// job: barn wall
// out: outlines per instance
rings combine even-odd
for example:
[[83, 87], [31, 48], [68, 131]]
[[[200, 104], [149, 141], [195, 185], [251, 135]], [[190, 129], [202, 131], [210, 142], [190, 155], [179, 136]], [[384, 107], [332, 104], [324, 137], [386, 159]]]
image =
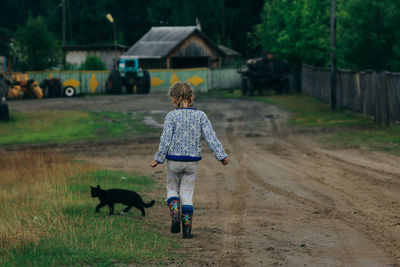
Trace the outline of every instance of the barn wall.
[[208, 57], [212, 63], [209, 67], [216, 67], [220, 65], [221, 60], [221, 56], [219, 52], [215, 49], [210, 46], [202, 37], [196, 34], [193, 34], [183, 42], [172, 51], [166, 58], [181, 57]]
[[81, 50], [83, 51], [67, 51], [66, 56], [66, 62], [70, 64], [77, 65], [79, 65], [83, 63], [88, 55], [95, 55], [98, 57], [105, 63], [108, 70], [112, 70], [114, 65], [114, 59], [119, 57], [124, 53], [120, 51], [109, 50], [91, 51], [92, 50], [85, 51]]
[[[240, 88], [240, 76], [234, 68], [211, 69], [207, 68], [193, 68], [191, 69], [150, 69], [151, 86], [150, 93], [164, 92], [168, 92], [171, 85], [178, 81], [186, 81], [194, 88], [196, 92], [206, 92], [210, 90], [223, 89]], [[45, 79], [50, 78], [59, 78], [64, 86], [73, 86], [75, 89], [77, 94], [105, 94], [105, 85], [110, 71], [38, 71], [36, 72], [27, 72], [29, 79], [33, 79], [40, 83]]]

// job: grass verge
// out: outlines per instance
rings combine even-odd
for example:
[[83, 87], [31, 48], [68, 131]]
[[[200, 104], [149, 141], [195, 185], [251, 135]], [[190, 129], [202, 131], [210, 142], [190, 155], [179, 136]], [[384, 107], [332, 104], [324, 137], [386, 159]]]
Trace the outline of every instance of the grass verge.
[[[301, 129], [305, 129], [313, 131], [317, 133], [323, 133], [320, 137], [321, 141], [341, 147], [356, 146], [374, 150], [382, 150], [391, 152], [395, 154], [400, 154], [400, 125], [394, 125], [389, 128], [383, 128], [376, 125], [371, 116], [369, 116], [343, 109], [331, 110], [328, 104], [318, 99], [304, 95], [268, 95], [252, 97], [251, 99], [267, 103], [276, 105], [294, 113], [288, 121], [288, 125]], [[249, 98], [241, 96], [240, 90], [235, 90], [231, 92], [227, 91], [214, 91], [212, 95], [224, 98]]]
[[143, 115], [135, 113], [128, 114], [113, 112], [96, 112], [74, 111], [38, 111], [36, 112], [12, 112], [10, 122], [0, 122], [0, 145], [13, 144], [42, 143], [64, 143], [82, 140], [90, 140], [121, 137], [132, 137], [142, 135], [152, 130], [152, 127], [147, 125], [143, 122]]
[[[151, 227], [153, 223], [149, 217], [142, 218], [139, 211], [133, 208], [127, 215], [108, 216], [108, 208], [104, 207], [100, 213], [94, 213], [94, 209], [99, 200], [91, 198], [89, 185], [95, 185], [99, 184], [104, 188], [116, 187], [134, 190], [141, 194], [145, 202], [149, 201], [148, 193], [155, 186], [151, 179], [136, 174], [105, 170], [100, 170], [91, 165], [80, 162], [72, 162], [60, 154], [53, 154], [33, 152], [16, 152], [5, 158], [0, 158], [0, 212], [1, 216], [0, 231], [0, 266], [68, 266], [77, 265], [106, 266], [116, 263], [136, 263], [157, 262], [168, 257], [171, 249], [178, 246], [175, 242], [162, 236]], [[115, 205], [115, 213], [119, 212], [124, 206]]]

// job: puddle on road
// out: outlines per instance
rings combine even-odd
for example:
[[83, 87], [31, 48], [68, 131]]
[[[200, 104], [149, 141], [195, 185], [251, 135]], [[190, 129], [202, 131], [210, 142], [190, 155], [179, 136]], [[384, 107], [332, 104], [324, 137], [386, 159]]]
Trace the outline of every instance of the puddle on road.
[[161, 128], [163, 128], [163, 123], [160, 123], [156, 121], [153, 117], [149, 116], [145, 116], [143, 122], [148, 125], [151, 126]]

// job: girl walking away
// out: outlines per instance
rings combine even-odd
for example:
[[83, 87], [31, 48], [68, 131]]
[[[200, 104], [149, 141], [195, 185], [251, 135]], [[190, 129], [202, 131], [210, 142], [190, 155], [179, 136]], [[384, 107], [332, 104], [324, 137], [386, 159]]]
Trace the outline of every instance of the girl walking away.
[[180, 233], [180, 220], [182, 223], [183, 238], [192, 238], [191, 229], [194, 209], [192, 200], [197, 169], [197, 164], [201, 159], [201, 138], [202, 134], [214, 156], [218, 160], [224, 165], [228, 165], [228, 159], [223, 147], [218, 139], [206, 114], [202, 111], [193, 108], [194, 91], [187, 82], [177, 82], [170, 88], [169, 95], [175, 108], [167, 114], [164, 124], [163, 132], [161, 137], [158, 151], [155, 155], [150, 167], [155, 167], [159, 164], [162, 164], [167, 158], [167, 204], [169, 207], [172, 220], [171, 233]]

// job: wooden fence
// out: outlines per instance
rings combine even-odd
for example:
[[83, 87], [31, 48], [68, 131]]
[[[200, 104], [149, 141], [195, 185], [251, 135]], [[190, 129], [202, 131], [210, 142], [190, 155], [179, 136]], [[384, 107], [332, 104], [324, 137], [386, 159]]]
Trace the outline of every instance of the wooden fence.
[[[336, 76], [336, 98], [337, 106], [366, 114], [370, 114], [374, 116], [376, 123], [385, 126], [400, 122], [400, 73], [366, 71], [338, 70]], [[302, 90], [303, 93], [316, 97], [326, 102], [330, 102], [330, 73], [329, 69], [313, 67], [314, 66], [303, 65], [301, 78]]]

